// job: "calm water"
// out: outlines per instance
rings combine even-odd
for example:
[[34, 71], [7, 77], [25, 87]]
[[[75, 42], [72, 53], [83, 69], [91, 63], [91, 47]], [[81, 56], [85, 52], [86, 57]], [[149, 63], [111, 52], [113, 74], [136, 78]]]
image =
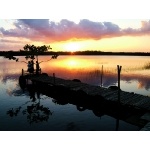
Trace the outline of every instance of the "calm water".
[[[71, 103], [59, 104], [56, 101], [58, 100], [42, 94], [38, 95], [38, 94], [33, 102], [31, 94], [28, 90], [22, 91], [18, 84], [18, 79], [21, 73], [22, 67], [25, 71], [27, 68], [26, 64], [20, 61], [25, 61], [24, 57], [19, 58], [20, 62], [16, 62], [12, 60], [7, 60], [0, 56], [0, 96], [1, 94], [0, 103], [0, 119], [1, 121], [0, 126], [0, 130], [10, 131], [11, 130], [19, 130], [23, 131], [30, 130], [46, 130], [53, 131], [72, 130], [87, 131], [91, 130], [98, 131], [104, 131], [125, 130], [130, 131], [136, 130], [140, 130], [139, 126], [114, 118], [113, 115], [105, 113], [99, 116], [94, 113], [94, 110], [90, 109], [86, 109], [83, 111], [79, 111], [76, 105]], [[121, 90], [128, 91], [150, 96], [150, 82], [149, 57], [137, 57], [115, 56], [60, 56], [55, 60], [47, 61], [50, 58], [46, 56], [41, 56], [43, 57], [39, 57], [40, 61], [46, 61], [41, 64], [42, 72], [46, 72], [51, 76], [54, 72], [57, 77], [68, 79], [72, 79], [76, 78], [84, 82], [94, 85], [102, 86], [107, 87], [111, 85], [117, 85], [117, 65], [122, 65], [121, 76]], [[35, 107], [34, 112], [29, 113], [29, 107]], [[103, 66], [103, 77], [101, 82], [101, 78], [102, 64]], [[49, 110], [47, 114], [45, 110]], [[35, 109], [38, 107], [39, 109]]]

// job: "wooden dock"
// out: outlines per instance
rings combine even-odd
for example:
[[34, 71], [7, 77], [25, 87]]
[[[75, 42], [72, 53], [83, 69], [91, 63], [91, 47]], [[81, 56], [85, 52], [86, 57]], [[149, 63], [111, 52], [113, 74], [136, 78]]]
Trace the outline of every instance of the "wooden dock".
[[[49, 76], [45, 74], [41, 74], [37, 75], [28, 75], [20, 76], [20, 77], [26, 79], [22, 81], [24, 85], [24, 82], [28, 88], [29, 85], [31, 91], [35, 88], [41, 93], [48, 96], [52, 97], [57, 104], [64, 105], [69, 103], [75, 105], [79, 111], [83, 111], [87, 109], [91, 110], [96, 116], [100, 117], [105, 114], [106, 114], [112, 117], [120, 120], [124, 120], [126, 122], [140, 127], [142, 131], [147, 130], [145, 131], [150, 130], [150, 97], [138, 94], [131, 92], [127, 92], [120, 90], [117, 89], [119, 88], [108, 88], [97, 86], [91, 85], [86, 83], [78, 82], [78, 80], [68, 80], [56, 77], [54, 73], [53, 76]], [[28, 84], [30, 79], [31, 82], [33, 84]]]
[[[39, 82], [45, 84], [58, 86], [62, 86], [68, 88], [69, 90], [76, 91], [82, 91], [86, 93], [87, 95], [92, 96], [102, 96], [105, 100], [114, 102], [118, 102], [118, 90], [116, 89], [107, 88], [98, 86], [91, 85], [84, 83], [80, 82], [76, 82], [72, 80], [67, 80], [51, 76], [41, 75], [37, 76], [28, 76], [28, 79], [32, 80], [34, 82]], [[146, 96], [145, 96], [131, 92], [127, 92], [120, 90], [120, 99], [119, 101], [122, 105], [126, 105], [135, 107], [139, 109], [145, 110], [146, 111], [150, 111], [150, 97]]]

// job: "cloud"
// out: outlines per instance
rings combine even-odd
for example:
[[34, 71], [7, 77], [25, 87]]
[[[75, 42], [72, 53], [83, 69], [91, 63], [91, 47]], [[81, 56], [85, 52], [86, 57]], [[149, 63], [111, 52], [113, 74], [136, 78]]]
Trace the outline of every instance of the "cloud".
[[15, 37], [4, 37], [0, 38], [0, 49], [1, 51], [10, 50], [18, 50], [22, 48], [25, 44], [29, 43], [30, 44], [31, 43], [32, 45], [32, 42], [30, 40], [26, 39], [19, 37], [21, 38]]
[[142, 24], [141, 31], [142, 31], [145, 32], [143, 31], [150, 32], [150, 21], [142, 21], [141, 24]]
[[107, 37], [112, 36], [117, 34], [121, 31], [120, 30], [119, 26], [114, 24], [110, 22], [105, 22], [103, 23], [99, 22], [95, 22], [85, 19], [81, 20], [78, 24], [72, 21], [70, 21], [66, 19], [61, 20], [60, 22], [56, 22], [50, 21], [47, 19], [19, 19], [21, 20], [17, 20], [14, 24], [16, 28], [15, 29], [5, 30], [4, 28], [0, 28], [0, 32], [5, 36], [10, 37], [24, 37], [34, 40], [44, 41], [48, 42], [53, 41], [63, 41], [68, 40], [73, 38], [80, 39], [100, 39], [104, 37]]
[[141, 28], [137, 29], [131, 28], [121, 29], [118, 25], [111, 22], [97, 22], [91, 21], [87, 19], [83, 19], [78, 23], [73, 22], [66, 19], [63, 19], [59, 22], [54, 22], [47, 19], [19, 19], [21, 20], [16, 20], [14, 23], [15, 28], [11, 29], [7, 29], [7, 30], [1, 27], [0, 30], [0, 35], [4, 37], [14, 37], [30, 39], [30, 40], [48, 43], [56, 41], [58, 42], [60, 41], [64, 41], [72, 39], [93, 39], [98, 40], [104, 38], [108, 38], [128, 35], [133, 36], [141, 35], [150, 33], [150, 21], [145, 21], [141, 22]]

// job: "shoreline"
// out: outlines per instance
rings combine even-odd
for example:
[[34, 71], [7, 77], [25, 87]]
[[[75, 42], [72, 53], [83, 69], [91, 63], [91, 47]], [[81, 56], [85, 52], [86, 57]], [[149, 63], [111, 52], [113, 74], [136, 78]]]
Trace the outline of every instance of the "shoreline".
[[[52, 55], [56, 54], [61, 55], [92, 55], [90, 56], [95, 55], [108, 55], [123, 56], [150, 56], [150, 53], [148, 52], [109, 52], [93, 51], [83, 51], [69, 52], [57, 51], [59, 52], [50, 51], [49, 52], [39, 53], [37, 54], [40, 55]], [[23, 56], [30, 55], [32, 54], [28, 52], [12, 51], [1, 51], [0, 54], [0, 56], [5, 56], [9, 55], [16, 56]]]

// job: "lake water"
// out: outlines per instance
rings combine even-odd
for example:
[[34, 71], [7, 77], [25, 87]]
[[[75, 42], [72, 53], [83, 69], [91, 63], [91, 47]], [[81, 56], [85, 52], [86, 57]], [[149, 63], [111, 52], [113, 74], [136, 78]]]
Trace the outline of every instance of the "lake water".
[[[66, 131], [70, 130], [87, 131], [113, 131], [117, 130], [126, 131], [138, 131], [142, 127], [128, 122], [124, 120], [119, 120], [114, 117], [110, 114], [105, 113], [100, 116], [96, 115], [93, 110], [89, 109], [85, 109], [84, 111], [79, 111], [76, 105], [71, 103], [61, 104], [56, 103], [57, 99], [41, 94], [33, 101], [31, 98], [30, 92], [28, 90], [22, 91], [18, 83], [18, 79], [21, 74], [21, 69], [27, 70], [27, 66], [26, 63], [20, 61], [25, 61], [24, 57], [19, 57], [19, 62], [17, 62], [0, 57], [0, 112], [1, 110], [0, 117], [1, 122], [0, 125], [0, 130], [5, 131], [39, 131], [43, 130], [50, 131]], [[47, 73], [51, 76], [54, 72], [56, 77], [67, 79], [80, 79], [81, 81], [89, 84], [107, 87], [118, 84], [117, 77], [117, 65], [122, 66], [121, 75], [121, 89], [125, 91], [133, 92], [144, 95], [150, 96], [150, 62], [149, 57], [131, 56], [72, 56], [60, 56], [56, 59], [49, 61], [50, 57], [46, 56], [40, 56], [38, 61], [45, 61], [40, 64], [42, 71]], [[34, 111], [32, 115], [28, 112], [30, 107], [41, 108]], [[102, 81], [101, 79], [102, 65], [103, 67], [103, 72]], [[50, 110], [46, 114], [44, 109]]]

